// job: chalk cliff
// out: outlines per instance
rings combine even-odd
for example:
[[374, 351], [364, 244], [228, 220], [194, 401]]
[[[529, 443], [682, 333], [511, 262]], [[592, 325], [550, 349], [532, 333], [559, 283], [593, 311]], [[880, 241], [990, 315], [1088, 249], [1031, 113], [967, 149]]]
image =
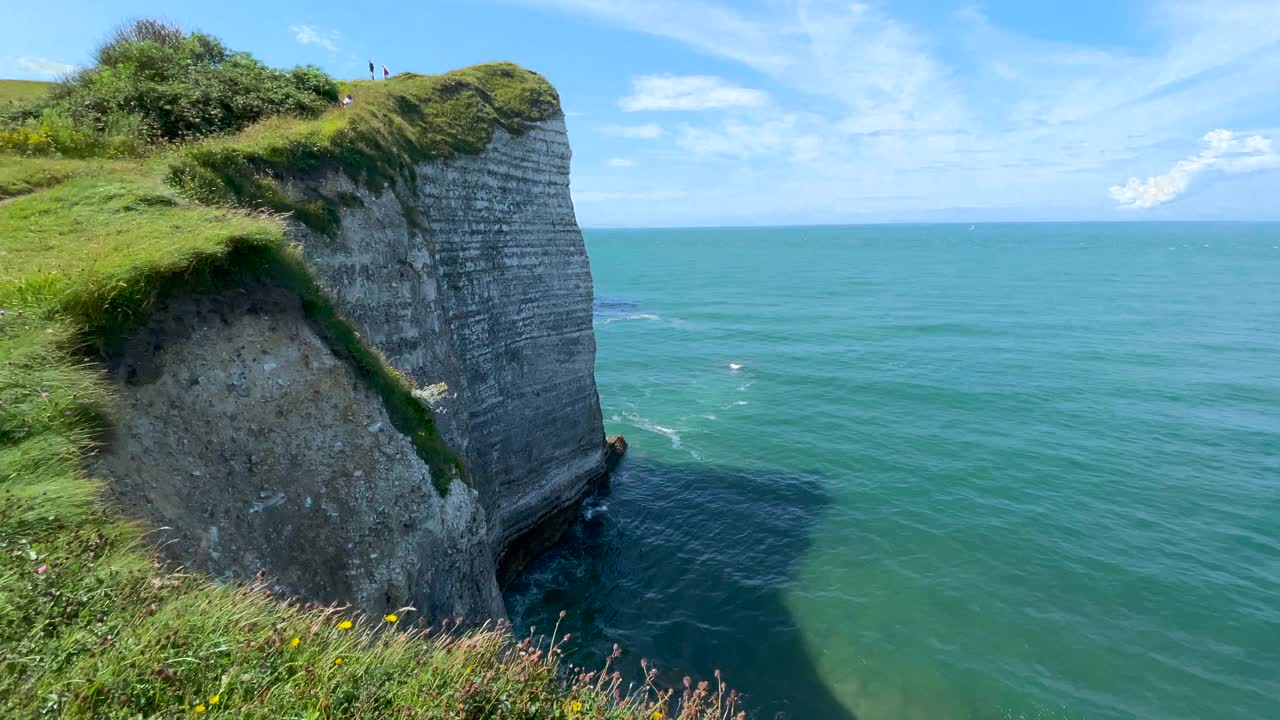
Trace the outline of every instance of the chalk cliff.
[[487, 516], [494, 557], [499, 563], [527, 531], [581, 500], [589, 485], [604, 474], [605, 444], [594, 374], [595, 342], [592, 325], [592, 287], [588, 261], [569, 193], [570, 151], [562, 115], [556, 115], [516, 137], [498, 127], [484, 153], [416, 164], [415, 178], [377, 192], [366, 191], [344, 173], [303, 180], [292, 192], [326, 197], [356, 195], [361, 202], [340, 209], [338, 230], [330, 235], [295, 224], [294, 233], [339, 307], [395, 367], [411, 375], [420, 386], [444, 385], [443, 396], [434, 403], [437, 422], [449, 446], [461, 454]]
[[195, 569], [246, 581], [262, 571], [282, 593], [354, 604], [370, 613], [412, 604], [427, 616], [491, 617], [501, 612], [488, 530], [476, 491], [455, 480], [444, 498], [433, 488], [428, 469], [408, 438], [395, 429], [381, 400], [316, 333], [296, 296], [272, 287], [248, 287], [175, 299], [156, 311], [147, 330], [131, 339], [113, 368], [123, 403], [114, 436], [95, 468], [110, 479], [111, 492], [130, 513], [150, 520], [168, 555]]
[[[270, 285], [225, 289], [167, 301], [111, 365], [123, 399], [122, 419], [96, 464], [119, 503], [154, 526], [170, 557], [221, 576], [276, 578], [281, 591], [323, 600], [349, 601], [371, 613], [409, 604], [431, 617], [461, 614], [473, 619], [504, 615], [498, 581], [555, 538], [580, 501], [605, 474], [606, 447], [595, 382], [591, 276], [569, 193], [569, 145], [558, 104], [525, 123], [494, 122], [482, 148], [406, 159], [402, 172], [374, 183], [336, 162], [308, 164], [304, 171], [254, 166], [290, 201], [322, 208], [330, 223], [289, 222], [288, 231], [330, 301], [390, 366], [412, 379], [431, 408], [436, 430], [464, 467], [440, 493], [411, 439], [398, 431], [380, 400], [323, 338], [298, 296]], [[505, 65], [479, 68], [503, 81], [517, 71], [545, 83], [539, 76]], [[500, 87], [475, 90], [484, 103], [505, 90]], [[447, 75], [442, 97], [457, 95]]]

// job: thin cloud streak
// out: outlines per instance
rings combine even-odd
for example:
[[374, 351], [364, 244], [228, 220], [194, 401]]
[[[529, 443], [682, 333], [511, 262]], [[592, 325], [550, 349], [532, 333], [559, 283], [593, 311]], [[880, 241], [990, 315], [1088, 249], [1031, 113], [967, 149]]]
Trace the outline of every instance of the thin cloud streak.
[[642, 200], [668, 200], [684, 198], [688, 194], [682, 191], [668, 190], [659, 190], [657, 191], [625, 192], [591, 191], [576, 191], [571, 194], [575, 202], [586, 203], [619, 200], [635, 201]]
[[632, 94], [619, 100], [619, 107], [625, 112], [648, 111], [695, 111], [730, 108], [752, 108], [764, 106], [768, 101], [768, 95], [764, 91], [740, 87], [714, 76], [690, 76], [648, 75], [634, 78]]
[[661, 137], [664, 133], [663, 129], [656, 122], [640, 125], [605, 125], [598, 129], [604, 135], [617, 138], [652, 140]]
[[307, 25], [290, 25], [289, 30], [295, 34], [295, 40], [299, 43], [305, 45], [313, 45], [321, 47], [331, 52], [335, 52], [339, 50], [337, 43], [341, 36], [337, 30], [327, 30]]
[[22, 57], [17, 60], [18, 66], [28, 72], [43, 78], [54, 78], [67, 75], [76, 70], [78, 66], [44, 58]]

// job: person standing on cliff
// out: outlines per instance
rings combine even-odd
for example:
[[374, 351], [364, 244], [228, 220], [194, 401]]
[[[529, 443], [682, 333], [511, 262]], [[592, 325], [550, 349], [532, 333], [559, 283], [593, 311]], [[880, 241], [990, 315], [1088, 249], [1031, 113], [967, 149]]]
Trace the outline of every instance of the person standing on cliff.
[[370, 59], [369, 64], [370, 79], [375, 81], [375, 67], [374, 62]]
[[382, 72], [384, 80], [388, 79], [389, 77], [389, 71], [386, 65], [382, 65]]

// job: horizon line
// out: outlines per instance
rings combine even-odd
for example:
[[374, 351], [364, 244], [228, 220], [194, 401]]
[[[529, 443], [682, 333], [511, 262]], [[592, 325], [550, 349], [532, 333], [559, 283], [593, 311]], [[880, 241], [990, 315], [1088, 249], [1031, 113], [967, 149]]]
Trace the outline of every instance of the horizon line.
[[859, 222], [806, 223], [698, 225], [579, 225], [580, 230], [690, 230], [747, 229], [820, 228], [897, 226], [970, 226], [975, 227], [983, 225], [1074, 225], [1199, 224], [1227, 224], [1280, 225], [1280, 219], [1261, 220], [1243, 219], [1148, 219], [1144, 220], [1013, 220], [991, 221], [894, 221]]

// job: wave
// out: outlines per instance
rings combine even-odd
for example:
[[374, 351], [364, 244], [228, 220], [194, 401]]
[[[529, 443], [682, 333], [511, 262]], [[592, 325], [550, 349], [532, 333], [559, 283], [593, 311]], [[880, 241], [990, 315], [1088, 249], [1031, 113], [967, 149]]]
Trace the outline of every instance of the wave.
[[580, 513], [584, 521], [589, 521], [597, 516], [608, 512], [609, 508], [607, 504], [601, 499], [597, 497], [592, 497], [583, 503]]
[[624, 417], [634, 425], [642, 429], [662, 435], [670, 439], [672, 444], [672, 447], [678, 449], [682, 447], [682, 443], [680, 435], [677, 430], [660, 425], [648, 419], [633, 413], [625, 413]]
[[593, 310], [598, 314], [602, 313], [606, 314], [630, 311], [638, 308], [639, 306], [637, 302], [620, 298], [598, 297], [593, 300]]
[[608, 324], [622, 320], [646, 320], [655, 321], [664, 319], [661, 316], [650, 313], [633, 313], [635, 314], [619, 315], [611, 317], [607, 317], [603, 320], [603, 324]]
[[731, 362], [727, 365], [731, 371], [736, 371], [742, 369], [745, 365], [738, 363]]
[[630, 300], [604, 297], [593, 300], [593, 320], [599, 325], [605, 325], [620, 321], [638, 320], [647, 321], [660, 321], [676, 326], [685, 326], [685, 322], [677, 318], [670, 318], [651, 312], [647, 312], [642, 309], [639, 303]]
[[607, 324], [619, 320], [661, 320], [660, 316], [652, 313], [642, 312], [638, 303], [634, 301], [618, 298], [596, 298], [593, 302], [593, 318]]

